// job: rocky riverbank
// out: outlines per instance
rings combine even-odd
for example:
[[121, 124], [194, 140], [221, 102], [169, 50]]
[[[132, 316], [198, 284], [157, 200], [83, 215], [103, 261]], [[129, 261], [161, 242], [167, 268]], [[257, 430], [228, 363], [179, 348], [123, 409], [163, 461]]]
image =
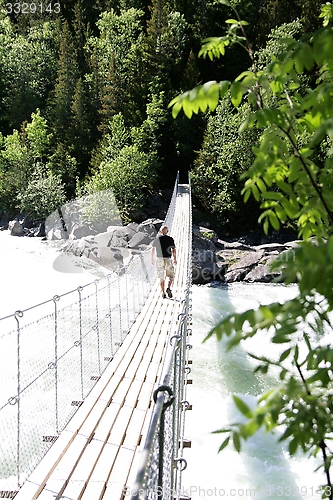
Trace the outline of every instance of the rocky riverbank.
[[194, 226], [193, 231], [192, 259], [193, 261], [193, 282], [199, 284], [206, 283], [210, 281], [221, 281], [227, 283], [237, 282], [241, 281], [248, 282], [270, 282], [281, 278], [281, 273], [273, 273], [270, 269], [270, 263], [279, 256], [283, 261], [284, 257], [284, 253], [297, 246], [298, 240], [287, 241], [282, 243], [276, 242], [268, 242], [256, 245], [252, 244], [248, 244], [243, 242], [251, 238], [244, 237], [239, 241], [227, 241], [220, 239], [214, 231], [201, 226]]
[[[269, 282], [281, 278], [281, 273], [273, 273], [270, 269], [270, 263], [279, 256], [283, 259], [284, 253], [293, 248], [298, 244], [297, 240], [282, 242], [268, 242], [256, 245], [245, 243], [249, 238], [244, 237], [239, 241], [228, 241], [220, 239], [214, 231], [201, 226], [193, 226], [192, 256], [192, 269], [193, 283], [201, 284], [213, 281], [219, 281], [225, 283], [229, 283], [242, 281], [247, 282]], [[149, 219], [139, 224], [131, 223], [123, 227], [111, 226], [103, 233], [77, 238], [70, 238], [63, 247], [64, 252], [73, 254], [79, 257], [83, 255], [97, 262], [104, 267], [111, 269], [119, 268], [129, 263], [132, 258], [139, 253], [146, 250], [151, 244], [163, 222], [161, 219]]]
[[[228, 283], [243, 281], [248, 282], [269, 282], [281, 278], [281, 273], [273, 273], [270, 269], [270, 263], [280, 255], [283, 260], [284, 253], [293, 248], [298, 244], [297, 240], [279, 242], [271, 241], [258, 244], [253, 243], [249, 235], [233, 241], [221, 239], [214, 230], [196, 224], [193, 228], [192, 259], [192, 269], [193, 283], [201, 284], [213, 281]], [[84, 256], [111, 270], [120, 269], [130, 262], [132, 258], [148, 248], [157, 234], [163, 220], [151, 218], [140, 223], [132, 222], [125, 226], [109, 226], [106, 231], [89, 235], [89, 228], [74, 225], [70, 232], [64, 233], [61, 226], [46, 230], [46, 237], [51, 240], [58, 240], [63, 253], [80, 257]], [[26, 218], [18, 218], [8, 223], [10, 234], [18, 236], [43, 236], [44, 226], [40, 225], [36, 228], [27, 228]]]

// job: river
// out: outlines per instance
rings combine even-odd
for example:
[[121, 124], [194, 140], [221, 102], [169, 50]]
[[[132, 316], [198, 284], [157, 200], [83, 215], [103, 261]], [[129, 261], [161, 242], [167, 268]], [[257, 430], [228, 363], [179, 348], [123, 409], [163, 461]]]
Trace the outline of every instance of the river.
[[[183, 451], [189, 465], [183, 474], [183, 492], [191, 496], [191, 500], [200, 500], [204, 498], [241, 498], [262, 500], [269, 499], [317, 500], [321, 497], [317, 490], [322, 478], [313, 472], [316, 467], [314, 459], [303, 457], [289, 458], [285, 444], [277, 443], [278, 437], [260, 432], [242, 446], [242, 451], [239, 455], [231, 446], [217, 454], [219, 446], [224, 438], [224, 434], [212, 434], [212, 431], [219, 429], [238, 418], [232, 399], [232, 394], [238, 394], [251, 404], [257, 396], [275, 384], [274, 376], [253, 375], [253, 363], [241, 346], [227, 353], [223, 342], [218, 342], [214, 336], [206, 342], [201, 343], [211, 327], [229, 311], [253, 308], [259, 304], [290, 298], [298, 292], [295, 286], [252, 284], [235, 284], [229, 287], [203, 286], [193, 286], [193, 333], [190, 340], [193, 346], [191, 351], [193, 384], [189, 385], [187, 398], [194, 408], [186, 414], [186, 438], [191, 439], [192, 447]], [[0, 265], [2, 282], [0, 304], [0, 318], [8, 315], [19, 309], [24, 309], [93, 281], [101, 270], [93, 266], [88, 270], [59, 265], [59, 250], [56, 246], [36, 238], [11, 237], [6, 230], [0, 233]], [[264, 338], [252, 339], [252, 351], [259, 355], [271, 348]]]
[[[208, 286], [193, 286], [193, 333], [191, 337], [191, 358], [193, 362], [191, 374], [192, 384], [188, 386], [187, 398], [193, 409], [187, 412], [185, 438], [191, 440], [191, 448], [184, 448], [184, 456], [189, 464], [183, 474], [183, 483], [184, 491], [192, 500], [233, 498], [251, 500], [304, 499], [313, 500], [322, 498], [317, 487], [324, 482], [322, 476], [313, 472], [318, 465], [314, 459], [299, 455], [295, 458], [289, 458], [286, 444], [278, 442], [278, 437], [261, 431], [246, 442], [242, 442], [242, 451], [238, 454], [231, 444], [218, 455], [218, 448], [225, 438], [224, 434], [211, 433], [241, 419], [232, 399], [233, 393], [239, 396], [251, 406], [257, 396], [274, 386], [279, 380], [272, 375], [253, 374], [253, 366], [257, 363], [248, 357], [242, 345], [228, 352], [223, 341], [219, 342], [214, 335], [203, 344], [203, 340], [214, 325], [229, 312], [254, 308], [261, 304], [290, 299], [298, 292], [296, 286], [290, 286], [267, 284], [238, 284], [221, 287]], [[250, 339], [250, 350], [257, 355], [266, 355], [273, 348], [264, 337]]]

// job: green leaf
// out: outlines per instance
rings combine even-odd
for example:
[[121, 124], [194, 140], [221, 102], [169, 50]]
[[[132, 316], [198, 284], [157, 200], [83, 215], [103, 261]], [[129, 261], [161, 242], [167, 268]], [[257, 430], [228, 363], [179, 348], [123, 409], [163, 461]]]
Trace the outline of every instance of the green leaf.
[[219, 83], [219, 87], [220, 95], [221, 98], [225, 96], [227, 93], [230, 87], [230, 81], [224, 80]]
[[272, 91], [274, 94], [278, 94], [282, 92], [283, 92], [284, 88], [282, 82], [281, 82], [277, 80], [270, 82], [270, 86]]
[[271, 226], [276, 230], [279, 230], [280, 228], [280, 222], [276, 215], [273, 211], [270, 211], [269, 214], [269, 218]]
[[283, 362], [289, 355], [292, 349], [290, 348], [286, 350], [280, 355], [279, 362], [279, 363]]
[[240, 104], [241, 103], [243, 94], [242, 89], [242, 85], [240, 82], [234, 81], [231, 85], [230, 89], [231, 95], [231, 100], [234, 106], [237, 108]]
[[233, 443], [235, 448], [237, 452], [240, 452], [241, 448], [240, 438], [238, 433], [237, 432], [233, 432]]
[[233, 395], [233, 399], [238, 409], [242, 414], [248, 418], [249, 418], [252, 416], [252, 412], [245, 402], [235, 395]]
[[289, 446], [288, 445], [290, 455], [294, 455], [296, 453], [298, 446], [298, 439], [297, 441], [295, 437], [294, 439], [290, 441]]
[[223, 442], [220, 446], [218, 450], [218, 453], [222, 451], [228, 444], [230, 440], [230, 436], [228, 436]]
[[238, 20], [232, 19], [228, 19], [224, 22], [226, 22], [226, 24], [233, 24], [237, 25], [239, 22]]

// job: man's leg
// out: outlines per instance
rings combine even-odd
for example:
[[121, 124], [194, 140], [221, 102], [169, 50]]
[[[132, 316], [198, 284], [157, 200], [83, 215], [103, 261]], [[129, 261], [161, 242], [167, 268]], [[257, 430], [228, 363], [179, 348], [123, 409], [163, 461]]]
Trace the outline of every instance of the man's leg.
[[172, 298], [171, 286], [172, 286], [174, 278], [174, 269], [170, 258], [167, 262], [166, 270], [166, 274], [168, 279], [168, 283], [167, 287], [166, 292], [169, 298]]
[[169, 277], [168, 280], [168, 284], [167, 288], [171, 288], [173, 283], [173, 278]]
[[162, 279], [160, 280], [160, 284], [162, 292], [163, 297], [165, 297], [165, 281], [166, 280]]
[[165, 292], [165, 278], [164, 273], [165, 275], [164, 266], [164, 260], [160, 258], [158, 258], [156, 263], [157, 273], [158, 278], [159, 276], [160, 281], [160, 285], [162, 293], [162, 297], [164, 298], [166, 297]]

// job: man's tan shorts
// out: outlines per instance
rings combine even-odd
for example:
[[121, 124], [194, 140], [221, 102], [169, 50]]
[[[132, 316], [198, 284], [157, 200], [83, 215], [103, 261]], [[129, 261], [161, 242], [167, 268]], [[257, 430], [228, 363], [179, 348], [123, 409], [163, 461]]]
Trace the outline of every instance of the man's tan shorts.
[[164, 273], [165, 271], [167, 277], [173, 279], [175, 274], [175, 273], [171, 258], [157, 258], [156, 263], [157, 275], [159, 279], [164, 279]]

